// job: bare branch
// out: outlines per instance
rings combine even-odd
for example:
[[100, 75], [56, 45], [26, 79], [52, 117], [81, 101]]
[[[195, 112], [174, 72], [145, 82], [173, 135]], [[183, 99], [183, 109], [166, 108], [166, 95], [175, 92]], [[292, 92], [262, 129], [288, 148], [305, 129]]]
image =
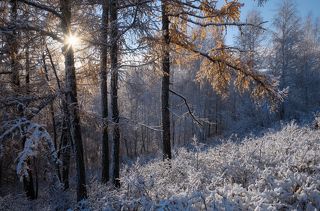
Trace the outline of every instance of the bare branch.
[[40, 113], [42, 109], [43, 109], [52, 102], [53, 102], [56, 97], [56, 94], [51, 94], [47, 96], [46, 96], [34, 110], [30, 113], [26, 115], [26, 117], [29, 121], [30, 120], [39, 113]]
[[0, 74], [12, 74], [12, 72], [10, 71], [2, 71], [4, 72], [0, 72]]
[[126, 117], [121, 116], [120, 118], [131, 122], [135, 124], [135, 125], [139, 125], [148, 129], [158, 132], [162, 132], [164, 130], [160, 129], [156, 129], [162, 126], [151, 126], [144, 123], [138, 122]]
[[48, 55], [50, 62], [51, 65], [56, 79], [59, 90], [62, 91], [60, 83], [60, 80], [57, 73], [56, 67], [53, 61], [51, 53], [46, 43], [45, 48], [46, 46], [46, 51]]
[[190, 108], [190, 107], [187, 102], [186, 98], [180, 94], [174, 91], [169, 89], [170, 92], [183, 99], [183, 101], [184, 101], [187, 108], [189, 112], [189, 113], [194, 120], [200, 125], [203, 126], [203, 124], [195, 117]]
[[54, 33], [49, 31], [44, 30], [38, 27], [32, 26], [28, 24], [20, 25], [18, 24], [13, 27], [6, 27], [0, 26], [0, 33], [12, 33], [12, 31], [17, 30], [23, 30], [34, 31], [38, 32], [42, 35], [50, 37], [55, 40], [61, 43], [63, 43], [63, 39], [62, 39]]
[[[61, 19], [63, 18], [61, 14], [57, 11], [51, 7], [46, 5], [41, 4], [28, 0], [18, 0], [19, 2], [24, 3], [26, 4], [42, 10], [44, 10], [51, 13], [57, 17]], [[0, 0], [2, 1], [4, 0]]]

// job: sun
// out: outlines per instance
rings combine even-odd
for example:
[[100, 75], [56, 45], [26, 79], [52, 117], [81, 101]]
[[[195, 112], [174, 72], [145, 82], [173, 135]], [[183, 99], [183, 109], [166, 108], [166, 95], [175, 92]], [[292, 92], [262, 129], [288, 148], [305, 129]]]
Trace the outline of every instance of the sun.
[[73, 47], [79, 44], [80, 41], [78, 36], [77, 36], [73, 34], [72, 34], [66, 37], [66, 43], [69, 47]]

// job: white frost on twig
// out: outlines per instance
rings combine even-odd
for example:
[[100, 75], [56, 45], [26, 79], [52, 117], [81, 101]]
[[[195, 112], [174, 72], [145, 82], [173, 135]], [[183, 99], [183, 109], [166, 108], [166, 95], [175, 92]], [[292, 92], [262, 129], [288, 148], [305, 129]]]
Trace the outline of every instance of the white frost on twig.
[[19, 154], [17, 158], [17, 164], [16, 171], [21, 181], [24, 177], [28, 177], [28, 168], [29, 170], [28, 160], [33, 157], [37, 156], [37, 155], [42, 147], [48, 151], [48, 157], [52, 165], [58, 165], [60, 162], [52, 139], [50, 135], [43, 126], [36, 123], [30, 121], [25, 118], [21, 118], [14, 120], [10, 121], [4, 124], [4, 131], [0, 137], [0, 157], [3, 153], [3, 144], [6, 139], [10, 136], [18, 135], [21, 140], [25, 139], [24, 148]]

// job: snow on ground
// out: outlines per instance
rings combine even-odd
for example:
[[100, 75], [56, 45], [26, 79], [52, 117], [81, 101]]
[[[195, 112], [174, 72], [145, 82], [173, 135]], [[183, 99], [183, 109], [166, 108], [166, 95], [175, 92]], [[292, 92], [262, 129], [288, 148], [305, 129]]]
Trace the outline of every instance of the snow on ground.
[[[116, 190], [109, 186], [102, 185], [98, 182], [92, 182], [89, 186], [89, 200], [79, 204], [75, 210], [220, 210], [320, 210], [320, 130], [316, 130], [306, 127], [300, 127], [293, 123], [285, 126], [277, 132], [270, 132], [259, 138], [247, 138], [240, 142], [225, 141], [220, 145], [213, 147], [205, 146], [195, 142], [192, 149], [181, 148], [177, 150], [171, 164], [165, 163], [160, 159], [155, 159], [144, 164], [135, 163], [122, 169], [122, 189]], [[26, 199], [23, 193], [17, 195], [13, 194], [0, 198], [0, 210], [65, 210], [69, 207], [75, 207], [75, 191], [63, 192], [57, 195], [57, 190], [41, 190], [39, 199], [31, 202]]]
[[201, 145], [195, 144], [194, 150], [179, 149], [171, 163], [165, 163], [160, 159], [149, 162], [143, 165], [138, 164], [122, 169], [122, 188], [118, 191], [95, 182], [90, 185], [90, 198], [83, 206], [92, 210], [177, 210], [316, 210], [320, 210], [320, 130], [315, 130], [305, 127], [300, 127], [291, 122], [278, 132], [268, 133], [259, 138], [247, 138], [240, 143], [234, 143], [227, 141], [220, 145], [213, 148], [200, 149]]

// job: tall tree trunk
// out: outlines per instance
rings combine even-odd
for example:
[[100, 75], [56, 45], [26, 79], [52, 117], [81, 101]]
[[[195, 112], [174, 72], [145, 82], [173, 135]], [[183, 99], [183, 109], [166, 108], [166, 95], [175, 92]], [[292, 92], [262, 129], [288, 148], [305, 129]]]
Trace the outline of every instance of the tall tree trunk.
[[172, 147], [174, 148], [176, 144], [175, 141], [175, 124], [176, 124], [173, 114], [171, 115], [172, 123]]
[[169, 23], [169, 18], [167, 14], [167, 0], [162, 0], [162, 22], [163, 44], [162, 67], [163, 74], [162, 81], [161, 105], [162, 109], [162, 125], [163, 133], [162, 137], [163, 143], [163, 159], [171, 159], [172, 157], [171, 153], [170, 132], [170, 122], [169, 101], [169, 97], [170, 75], [170, 55], [169, 48], [170, 42], [169, 27], [170, 21]]
[[[35, 191], [34, 189], [33, 178], [31, 170], [27, 170], [29, 176], [28, 177], [24, 176], [23, 179], [23, 186], [26, 193], [27, 198], [31, 200], [37, 199], [36, 198]], [[28, 164], [30, 164], [30, 161], [28, 161]]]
[[2, 190], [1, 186], [2, 188], [2, 164], [3, 160], [2, 162], [2, 157], [0, 154], [0, 196], [2, 194], [1, 190]]
[[[55, 121], [54, 105], [52, 101], [50, 104], [50, 112], [52, 125], [53, 131], [53, 141], [55, 149], [57, 150], [58, 145], [57, 142], [57, 133]], [[50, 81], [48, 69], [46, 62], [46, 57], [44, 51], [42, 54], [43, 69], [44, 68], [46, 80], [49, 86]], [[59, 165], [56, 165], [55, 167], [56, 171], [59, 181], [61, 181], [61, 177]], [[26, 80], [27, 82], [27, 77]], [[59, 89], [60, 91], [60, 86]]]
[[181, 140], [182, 128], [182, 122], [183, 118], [179, 118], [179, 120], [178, 118], [179, 122], [178, 126], [179, 124], [178, 131], [178, 137], [176, 145], [180, 145], [181, 144]]
[[145, 142], [145, 138], [144, 127], [142, 126], [140, 127], [141, 131], [141, 140], [142, 144], [141, 149], [141, 154], [144, 154], [146, 151]]
[[[18, 56], [18, 43], [17, 34], [15, 30], [14, 30], [12, 34], [10, 47], [11, 47], [11, 57], [12, 79], [12, 84], [15, 91], [16, 92], [22, 91], [20, 89], [20, 81], [17, 54]], [[28, 176], [23, 176], [23, 185], [27, 198], [31, 200], [36, 199], [33, 180], [33, 173], [30, 168], [26, 171], [28, 172]], [[16, 24], [17, 18], [18, 13], [17, 8], [18, 7], [17, 0], [12, 0], [10, 1], [11, 7], [11, 22], [13, 26]], [[29, 54], [28, 49], [27, 47], [26, 56], [26, 76], [25, 80], [27, 89], [27, 92], [29, 92], [30, 85], [29, 74], [30, 70], [29, 59]], [[24, 108], [20, 107], [19, 106], [18, 111], [20, 117], [24, 117]], [[31, 162], [29, 158], [27, 161], [28, 166], [31, 166]], [[23, 140], [23, 148], [24, 148], [26, 137], [24, 137]]]
[[[33, 177], [33, 173], [31, 170], [31, 168], [27, 170], [28, 172], [29, 177], [24, 177], [23, 179], [24, 187], [27, 197], [31, 200], [35, 199], [37, 198], [38, 190], [38, 177], [36, 169], [36, 164], [35, 162], [31, 162], [31, 160], [29, 160], [27, 161], [30, 166], [33, 164], [35, 175], [35, 187], [34, 184]], [[26, 55], [25, 53], [26, 59], [25, 57], [26, 73], [25, 79], [26, 85], [26, 90], [28, 94], [30, 91], [30, 70], [29, 51], [29, 46], [27, 46], [26, 51]], [[35, 161], [35, 158], [33, 158], [33, 161]], [[23, 111], [22, 114], [23, 116]]]
[[218, 126], [219, 122], [218, 119], [218, 115], [219, 107], [218, 109], [219, 104], [219, 100], [217, 95], [216, 94], [215, 105], [215, 123], [216, 121], [215, 128], [215, 135], [218, 135]]
[[[17, 33], [16, 30], [13, 30], [13, 31], [9, 38], [10, 53], [11, 73], [12, 71], [11, 78], [11, 82], [13, 89], [13, 90], [18, 91], [18, 90], [20, 86], [19, 73], [17, 57], [18, 53]], [[11, 0], [10, 3], [11, 8], [10, 15], [11, 15], [10, 19], [12, 27], [15, 28], [18, 13], [17, 9], [18, 7], [17, 0]]]
[[[74, 54], [72, 46], [65, 44], [64, 49], [65, 64], [66, 80], [66, 98], [69, 109], [70, 119], [69, 124], [70, 122], [71, 137], [75, 144], [76, 156], [77, 178], [77, 201], [87, 198], [87, 193], [86, 186], [84, 158], [83, 153], [83, 146], [81, 133], [79, 109], [77, 97], [76, 77], [74, 61]], [[60, 0], [60, 5], [63, 19], [61, 25], [65, 37], [71, 34], [71, 0]]]
[[[23, 176], [23, 184], [24, 190], [28, 199], [31, 200], [32, 200], [36, 199], [35, 190], [34, 191], [33, 175], [30, 167], [29, 169], [27, 169], [28, 176]], [[26, 137], [24, 135], [23, 142], [23, 149], [25, 146]], [[31, 162], [28, 158], [26, 162], [28, 166], [31, 166]]]
[[38, 169], [38, 163], [36, 157], [33, 157], [33, 163], [35, 178], [35, 191], [34, 196], [35, 194], [35, 199], [39, 198], [38, 197], [39, 188], [39, 184]]
[[61, 140], [60, 142], [62, 146], [62, 151], [61, 149], [62, 155], [62, 181], [64, 186], [64, 190], [67, 190], [69, 187], [69, 179], [70, 161], [71, 146], [70, 139], [71, 141], [69, 129], [66, 127], [68, 127], [67, 120], [68, 117], [65, 116], [63, 121], [62, 128]]
[[[54, 146], [57, 151], [58, 148], [57, 137], [57, 133], [55, 117], [54, 106], [53, 101], [50, 105], [50, 111], [51, 119], [53, 130], [53, 138]], [[59, 165], [56, 165], [55, 167], [59, 181], [61, 181], [61, 177]]]
[[103, 10], [102, 18], [101, 35], [101, 42], [103, 43], [101, 47], [100, 70], [100, 82], [101, 102], [101, 106], [103, 122], [102, 147], [102, 183], [107, 183], [109, 180], [109, 148], [108, 143], [109, 145], [108, 132], [108, 104], [107, 81], [107, 59], [108, 53], [107, 55], [108, 47], [107, 49], [108, 33], [108, 0], [104, 0], [102, 4]]
[[111, 64], [111, 106], [112, 110], [113, 132], [113, 159], [114, 165], [113, 180], [114, 186], [120, 188], [120, 137], [119, 120], [118, 97], [118, 39], [117, 8], [117, 0], [110, 0], [110, 12], [111, 34], [111, 38], [110, 36], [111, 42], [110, 54]]
[[29, 51], [29, 45], [27, 45], [26, 48], [26, 52], [25, 54], [26, 58], [25, 62], [27, 63], [25, 63], [26, 73], [25, 80], [27, 92], [30, 92], [30, 84], [29, 86], [30, 82], [30, 66]]
[[[67, 169], [67, 172], [69, 172], [70, 160], [70, 146], [68, 146], [69, 141], [67, 141], [70, 140], [70, 135], [69, 130], [64, 130], [65, 126], [66, 128], [65, 120], [63, 120], [61, 133], [60, 147], [63, 147], [64, 152], [63, 151], [62, 167], [63, 169]], [[58, 145], [57, 140], [58, 140], [57, 135], [57, 130], [55, 122], [54, 103], [53, 105], [53, 101], [50, 105], [51, 120], [53, 125], [53, 133], [54, 145], [56, 150], [58, 149]], [[59, 91], [61, 91], [61, 87], [59, 78], [58, 77], [57, 73], [51, 54], [47, 46], [48, 45], [45, 45], [47, 54], [49, 58], [53, 72], [55, 76]], [[67, 173], [67, 178], [62, 180], [59, 164], [55, 167], [59, 180], [60, 181], [64, 183], [64, 187], [65, 191], [69, 186], [68, 175]], [[66, 102], [64, 99], [62, 103], [63, 107], [64, 119], [69, 115]], [[43, 61], [45, 68], [46, 72], [48, 72], [45, 58], [45, 54], [43, 52]], [[68, 140], [64, 142], [64, 143], [68, 145], [62, 146], [62, 142], [62, 141], [64, 137], [69, 139]], [[60, 150], [59, 148], [58, 157], [60, 157]], [[64, 156], [65, 156], [69, 159], [64, 159]], [[69, 147], [69, 149], [68, 150], [65, 148]], [[67, 163], [63, 162], [65, 161], [69, 162]], [[46, 79], [49, 81], [49, 78]], [[64, 154], [69, 153], [67, 155]]]
[[138, 135], [137, 130], [135, 130], [134, 133], [134, 155], [136, 159], [138, 156], [138, 137], [137, 139]]

